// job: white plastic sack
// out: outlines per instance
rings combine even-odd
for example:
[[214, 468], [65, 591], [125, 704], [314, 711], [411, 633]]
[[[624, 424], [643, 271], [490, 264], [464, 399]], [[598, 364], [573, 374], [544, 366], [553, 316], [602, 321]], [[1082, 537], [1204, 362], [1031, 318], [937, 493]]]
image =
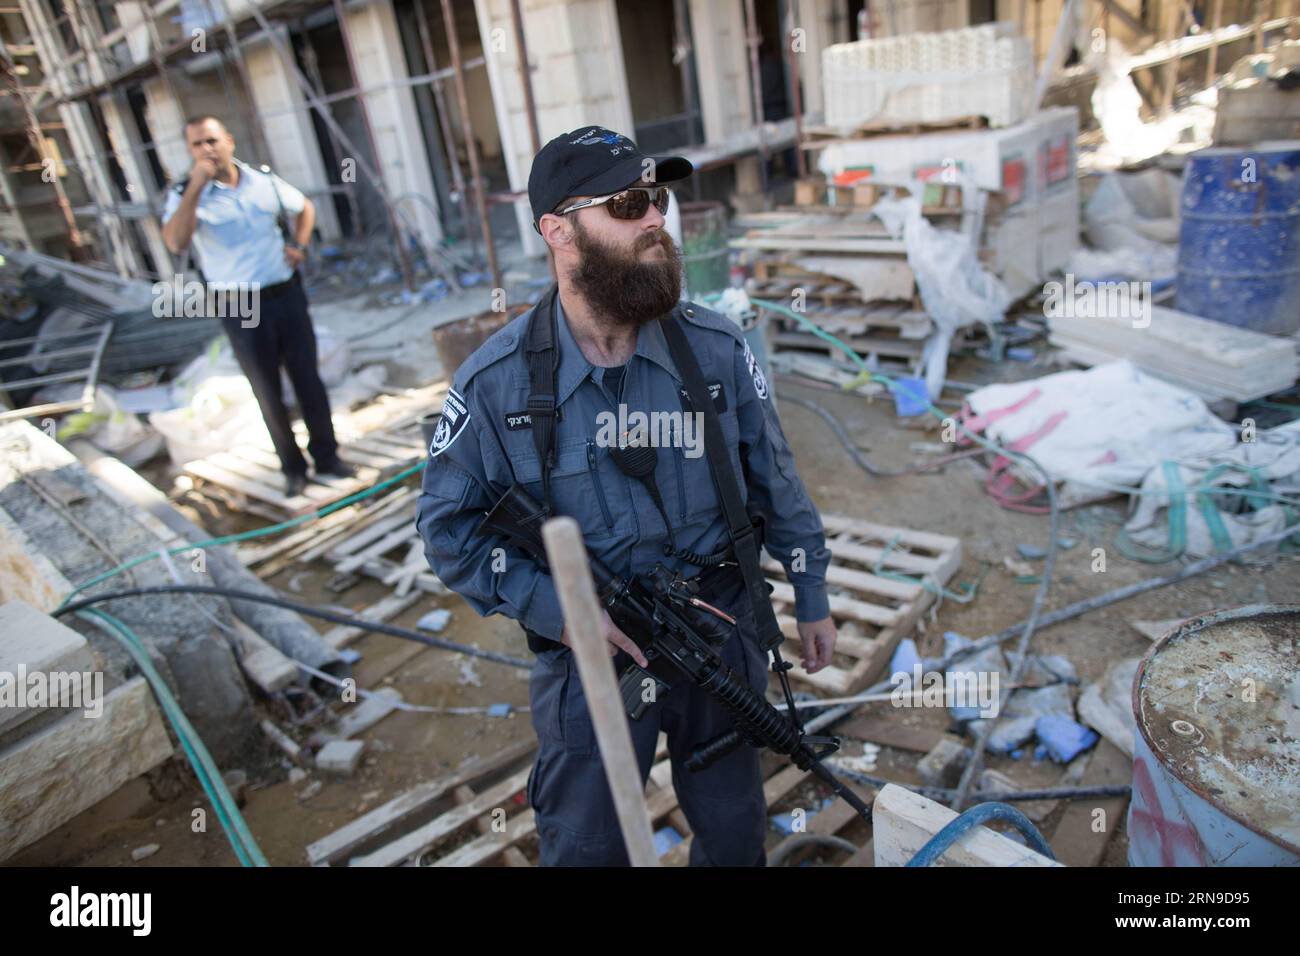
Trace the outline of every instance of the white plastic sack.
[[[1159, 551], [1170, 550], [1170, 509], [1176, 500], [1171, 495], [1171, 482], [1176, 485], [1182, 505], [1186, 555], [1205, 557], [1222, 550], [1239, 547], [1287, 528], [1287, 514], [1280, 503], [1232, 494], [1217, 494], [1208, 491], [1204, 496], [1188, 493], [1202, 485], [1227, 489], [1266, 490], [1273, 494], [1293, 493], [1300, 478], [1300, 420], [1258, 433], [1254, 441], [1243, 442], [1201, 461], [1177, 464], [1170, 469], [1162, 466], [1153, 468], [1141, 485], [1142, 495], [1125, 529], [1134, 542]], [[1254, 469], [1258, 479], [1253, 483], [1248, 469]]]
[[[100, 384], [95, 388], [94, 405], [89, 411], [70, 413], [62, 419], [57, 432], [58, 440], [63, 441], [78, 437], [84, 438], [101, 451], [119, 458], [129, 466], [136, 467], [151, 459], [162, 448], [162, 438], [134, 414], [123, 409], [112, 386]], [[79, 384], [65, 384], [42, 389], [37, 395], [40, 402], [79, 400], [84, 387]]]
[[[966, 400], [975, 417], [967, 426], [1005, 445], [1028, 441], [1024, 452], [1039, 462], [1054, 480], [1063, 483], [1057, 494], [1062, 507], [1107, 497], [1115, 486], [1135, 487], [1164, 459], [1199, 461], [1236, 445], [1234, 429], [1213, 415], [1197, 395], [1145, 374], [1125, 359], [1078, 371], [1066, 371], [1023, 382], [994, 384], [972, 392]], [[1036, 471], [1013, 462], [1013, 472], [1028, 486], [1039, 486], [1042, 477]]]

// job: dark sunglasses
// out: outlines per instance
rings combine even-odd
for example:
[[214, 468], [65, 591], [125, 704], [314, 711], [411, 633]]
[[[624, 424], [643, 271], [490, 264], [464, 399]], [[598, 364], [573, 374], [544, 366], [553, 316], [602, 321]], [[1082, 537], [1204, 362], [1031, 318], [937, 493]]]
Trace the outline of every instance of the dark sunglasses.
[[564, 215], [579, 209], [603, 204], [613, 218], [621, 220], [639, 220], [646, 214], [652, 203], [661, 214], [666, 214], [669, 206], [669, 189], [663, 185], [654, 187], [632, 187], [617, 193], [607, 196], [581, 200], [557, 212], [556, 215]]

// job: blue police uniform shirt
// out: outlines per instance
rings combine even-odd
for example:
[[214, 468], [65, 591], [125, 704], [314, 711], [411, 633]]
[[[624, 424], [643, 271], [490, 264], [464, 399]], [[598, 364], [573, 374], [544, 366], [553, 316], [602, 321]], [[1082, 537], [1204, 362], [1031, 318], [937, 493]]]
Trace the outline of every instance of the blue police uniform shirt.
[[[527, 324], [536, 306], [491, 336], [456, 372], [430, 452], [417, 509], [417, 524], [431, 568], [481, 614], [503, 613], [543, 637], [558, 641], [564, 628], [557, 593], [547, 571], [499, 538], [474, 534], [484, 515], [516, 480], [540, 501], [541, 471], [526, 410], [530, 389], [525, 343]], [[660, 562], [691, 577], [697, 570], [678, 558], [664, 556], [667, 528], [645, 485], [620, 471], [610, 456], [603, 425], [617, 420], [621, 404], [628, 414], [682, 412], [683, 387], [658, 321], [643, 325], [616, 392], [602, 387], [607, 370], [593, 365], [581, 353], [560, 307], [557, 318], [557, 386], [556, 463], [550, 477], [551, 505], [579, 522], [588, 550], [617, 573], [645, 572]], [[793, 587], [798, 621], [815, 621], [830, 615], [824, 577], [830, 560], [819, 515], [800, 478], [771, 400], [768, 384], [735, 322], [691, 302], [679, 302], [674, 309], [711, 390], [741, 492], [765, 516], [766, 551], [782, 564]], [[708, 555], [730, 542], [699, 429], [695, 447], [659, 447], [655, 477], [678, 548]]]
[[[259, 283], [262, 288], [290, 280], [294, 270], [284, 258], [284, 241], [276, 222], [281, 209], [289, 216], [297, 216], [306, 207], [303, 193], [273, 173], [265, 173], [235, 159], [239, 172], [238, 182], [234, 187], [213, 179], [206, 184], [200, 195], [192, 245], [205, 278], [212, 289], [228, 289], [243, 284]], [[167, 193], [162, 221], [165, 225], [180, 205], [182, 194], [172, 187]]]

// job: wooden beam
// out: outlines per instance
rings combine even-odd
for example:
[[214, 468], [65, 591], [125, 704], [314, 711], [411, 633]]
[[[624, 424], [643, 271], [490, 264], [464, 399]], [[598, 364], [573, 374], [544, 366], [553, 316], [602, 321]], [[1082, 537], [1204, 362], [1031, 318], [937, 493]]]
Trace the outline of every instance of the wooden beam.
[[[889, 784], [881, 790], [873, 805], [873, 838], [875, 866], [905, 866], [930, 839], [958, 816], [954, 811], [900, 786]], [[1055, 867], [1061, 865], [996, 832], [980, 826], [965, 834], [952, 845], [937, 864], [943, 866], [988, 866], [1009, 867], [1040, 866]]]
[[[1113, 14], [1131, 29], [1142, 35], [1151, 35], [1155, 32], [1139, 19], [1134, 17], [1115, 0], [1099, 0], [1108, 13]], [[1223, 0], [1217, 0], [1220, 4]]]
[[313, 866], [328, 865], [343, 859], [359, 847], [409, 820], [461, 785], [472, 782], [528, 756], [537, 748], [536, 740], [530, 734], [529, 739], [518, 742], [489, 757], [472, 759], [446, 777], [420, 784], [311, 844], [306, 849], [308, 861]]
[[548, 559], [564, 615], [565, 629], [575, 658], [629, 860], [635, 866], [654, 867], [659, 865], [639, 766], [633, 745], [627, 717], [607, 649], [604, 621], [597, 599], [580, 528], [572, 518], [561, 517], [548, 520], [542, 528]]
[[[1217, 75], [1216, 71], [1218, 50], [1218, 44], [1213, 44], [1209, 49], [1204, 84], [1207, 87], [1213, 84]], [[1223, 0], [1213, 0], [1210, 27], [1212, 33], [1218, 30], [1221, 24]]]

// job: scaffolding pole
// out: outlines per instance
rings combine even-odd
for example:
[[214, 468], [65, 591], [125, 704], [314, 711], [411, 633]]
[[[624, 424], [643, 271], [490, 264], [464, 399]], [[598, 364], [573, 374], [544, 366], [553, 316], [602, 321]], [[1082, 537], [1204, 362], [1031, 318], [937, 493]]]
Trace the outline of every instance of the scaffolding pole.
[[[3, 62], [5, 74], [13, 87], [16, 98], [23, 110], [28, 138], [41, 161], [43, 169], [56, 162], [54, 157], [50, 156], [47, 147], [45, 137], [41, 135], [39, 119], [25, 93], [13, 59], [4, 41], [0, 37], [0, 58]], [[68, 198], [55, 168], [50, 183], [66, 227], [74, 261], [84, 260], [86, 253], [85, 243], [77, 226]]]
[[476, 206], [481, 224], [489, 268], [492, 274], [494, 288], [503, 288], [502, 277], [494, 246], [480, 166], [480, 161], [469, 112], [460, 47], [450, 0], [441, 0], [448, 45], [451, 56], [463, 135], [465, 140], [474, 192]]
[[[325, 93], [324, 81], [319, 69], [319, 58], [307, 30], [301, 30], [303, 59], [305, 68], [314, 86], [323, 97]], [[342, 184], [344, 188], [344, 194], [353, 228], [359, 232], [362, 227], [360, 208], [356, 196], [355, 183]], [[344, 154], [342, 144], [331, 127], [327, 126], [327, 131], [336, 160]], [[296, 106], [293, 112], [298, 112]]]
[[[235, 61], [236, 68], [243, 85], [244, 95], [254, 120], [253, 125], [257, 148], [267, 164], [271, 163], [270, 145], [265, 133], [262, 120], [253, 94], [254, 86], [243, 53], [241, 44], [235, 31], [226, 0], [214, 0], [220, 10], [221, 26], [227, 40], [227, 51], [219, 51], [219, 55], [224, 61], [228, 52]], [[223, 74], [223, 87], [226, 82]]]
[[802, 102], [799, 73], [792, 42], [796, 26], [795, 19], [795, 0], [783, 0], [785, 5], [787, 26], [784, 41], [784, 54], [787, 60], [790, 84], [792, 113], [795, 121], [795, 142], [796, 168], [798, 179], [806, 178], [806, 161], [803, 148]]
[[451, 171], [463, 228], [470, 244], [472, 259], [478, 260], [478, 240], [471, 226], [465, 182], [457, 153], [446, 99], [434, 54], [428, 20], [423, 0], [413, 0], [414, 11], [425, 60], [426, 71], [432, 79], [430, 85], [435, 104], [442, 142]]
[[[385, 196], [385, 207], [398, 247], [399, 261], [404, 283], [407, 289], [414, 290], [414, 278], [410, 261], [394, 205]], [[360, 77], [351, 36], [342, 0], [332, 0], [336, 20], [338, 25], [348, 67], [354, 83], [360, 83]], [[365, 134], [376, 162], [380, 161], [378, 141], [374, 133], [368, 102], [364, 96], [357, 98]], [[433, 267], [432, 259], [429, 266]]]
[[[328, 107], [321, 103], [310, 82], [296, 64], [283, 36], [274, 29], [255, 3], [249, 9], [261, 28], [271, 40], [286, 69], [296, 80], [308, 101], [331, 131], [347, 148], [363, 173], [372, 180], [395, 230], [394, 236], [407, 289], [414, 288], [410, 264], [395, 208], [383, 179], [337, 122]], [[453, 271], [445, 269], [435, 250], [429, 249], [428, 254], [430, 268], [441, 272], [452, 290], [461, 291]], [[340, 23], [341, 32], [345, 27]]]
[[757, 24], [754, 0], [745, 0], [746, 30], [746, 42], [749, 49], [750, 82], [760, 157], [760, 173], [761, 191], [766, 204], [768, 189], [768, 150], [764, 126], [764, 116], [758, 50], [761, 40]]

